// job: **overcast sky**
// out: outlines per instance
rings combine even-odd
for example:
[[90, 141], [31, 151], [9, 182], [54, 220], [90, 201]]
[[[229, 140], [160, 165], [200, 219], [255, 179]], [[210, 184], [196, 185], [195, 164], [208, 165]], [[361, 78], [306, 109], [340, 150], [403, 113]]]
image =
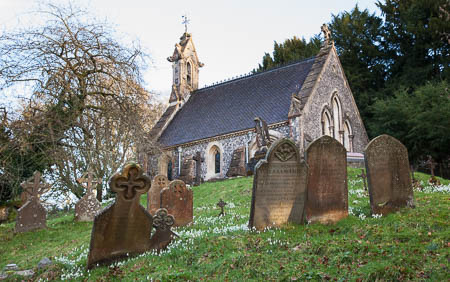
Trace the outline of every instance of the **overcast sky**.
[[[261, 0], [231, 0], [223, 1], [201, 0], [182, 1], [176, 0], [163, 1], [143, 0], [78, 0], [74, 2], [83, 7], [87, 7], [96, 17], [107, 20], [116, 26], [117, 30], [139, 40], [151, 57], [150, 68], [144, 73], [145, 87], [158, 94], [161, 100], [167, 100], [170, 93], [172, 79], [171, 64], [165, 59], [170, 55], [183, 32], [182, 15], [186, 14], [191, 19], [187, 29], [192, 35], [200, 61], [206, 65], [200, 69], [200, 87], [249, 72], [258, 66], [265, 52], [272, 53], [274, 41], [281, 42], [294, 36], [308, 38], [319, 33], [321, 24], [331, 21], [331, 15], [351, 10], [357, 3], [361, 9], [367, 9], [372, 12], [376, 12], [375, 0], [279, 0], [275, 1]], [[35, 6], [35, 0], [0, 0], [0, 31], [16, 25], [30, 14], [23, 14]], [[53, 1], [53, 3], [66, 3], [66, 0]]]

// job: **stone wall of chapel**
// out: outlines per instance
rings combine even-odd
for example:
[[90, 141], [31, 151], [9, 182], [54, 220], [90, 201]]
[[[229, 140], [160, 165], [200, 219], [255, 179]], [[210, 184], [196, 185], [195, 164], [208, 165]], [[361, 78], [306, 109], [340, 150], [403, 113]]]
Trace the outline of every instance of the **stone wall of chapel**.
[[332, 95], [336, 92], [341, 104], [342, 110], [342, 121], [348, 120], [350, 122], [354, 136], [353, 141], [353, 151], [362, 153], [368, 142], [367, 134], [357, 111], [356, 105], [353, 101], [351, 93], [341, 70], [339, 62], [334, 52], [331, 51], [328, 63], [326, 63], [325, 68], [316, 85], [316, 89], [305, 106], [302, 116], [302, 124], [304, 128], [304, 135], [309, 138], [305, 138], [305, 150], [309, 142], [306, 139], [310, 139], [314, 140], [322, 136], [321, 115], [326, 104], [332, 110], [332, 102], [331, 104]]
[[[206, 151], [208, 146], [211, 142], [218, 143], [219, 147], [223, 150], [222, 154], [221, 169], [221, 178], [225, 178], [225, 176], [229, 168], [234, 150], [241, 146], [244, 147], [250, 142], [253, 137], [254, 133], [250, 134], [252, 135], [246, 134], [232, 137], [228, 138], [211, 141], [195, 144], [190, 146], [182, 147], [182, 155], [181, 162], [188, 157], [195, 156], [196, 152], [200, 151], [202, 156], [205, 160], [202, 164], [202, 177], [205, 178], [207, 174], [207, 161]], [[175, 160], [173, 167], [173, 174], [176, 178], [178, 176], [179, 158], [177, 149], [172, 149], [172, 159]], [[289, 137], [289, 126], [283, 126], [271, 130], [279, 132], [284, 136]]]

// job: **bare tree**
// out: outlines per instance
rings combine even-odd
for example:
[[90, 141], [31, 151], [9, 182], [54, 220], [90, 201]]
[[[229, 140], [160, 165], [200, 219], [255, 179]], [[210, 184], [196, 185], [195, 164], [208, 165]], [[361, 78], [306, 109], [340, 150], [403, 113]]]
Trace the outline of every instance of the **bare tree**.
[[[10, 152], [22, 151], [23, 155], [39, 155], [42, 165], [54, 172], [56, 186], [61, 190], [69, 190], [80, 196], [80, 187], [74, 184], [76, 178], [89, 166], [95, 168], [98, 177], [104, 177], [109, 175], [126, 160], [133, 159], [137, 146], [155, 146], [148, 140], [147, 130], [160, 112], [160, 106], [152, 106], [151, 96], [141, 85], [141, 71], [145, 64], [144, 60], [146, 56], [137, 44], [124, 46], [114, 39], [113, 33], [108, 24], [92, 21], [88, 13], [80, 9], [70, 6], [62, 7], [49, 4], [37, 14], [46, 19], [43, 26], [25, 28], [0, 35], [0, 91], [14, 85], [25, 85], [32, 93], [24, 104], [21, 117], [10, 124], [15, 134], [9, 134], [16, 147], [8, 146]], [[15, 172], [20, 178], [26, 178], [30, 172], [26, 168]], [[6, 168], [0, 168], [0, 178], [6, 174]], [[26, 162], [17, 165], [27, 166]]]

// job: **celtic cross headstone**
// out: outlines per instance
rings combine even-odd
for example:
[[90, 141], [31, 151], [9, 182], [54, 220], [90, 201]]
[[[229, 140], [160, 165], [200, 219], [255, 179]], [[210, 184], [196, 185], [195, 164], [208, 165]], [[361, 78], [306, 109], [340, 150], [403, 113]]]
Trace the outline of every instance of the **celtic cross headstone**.
[[[116, 193], [116, 198], [114, 203], [100, 212], [94, 219], [87, 265], [89, 269], [99, 265], [105, 264], [142, 253], [152, 249], [158, 250], [167, 246], [170, 242], [174, 234], [170, 229], [175, 219], [163, 209], [156, 211], [155, 217], [151, 216], [144, 207], [140, 205], [140, 196], [148, 191], [151, 185], [150, 178], [144, 174], [140, 166], [133, 163], [125, 166], [121, 173], [117, 173], [112, 176], [109, 181], [109, 185], [112, 191]], [[156, 231], [152, 237], [152, 231], [152, 227], [156, 227]]]
[[77, 181], [79, 183], [87, 190], [86, 194], [76, 203], [75, 208], [75, 221], [93, 221], [94, 217], [101, 209], [101, 205], [97, 199], [96, 200], [96, 195], [93, 190], [93, 185], [101, 183], [101, 179], [95, 179], [92, 171], [88, 170], [87, 172], [82, 175], [82, 177], [78, 178]]
[[47, 191], [51, 186], [43, 181], [41, 179], [41, 172], [35, 171], [32, 177], [31, 177], [26, 181], [22, 182], [21, 185], [24, 190], [24, 193], [28, 194], [26, 203], [19, 209], [16, 221], [15, 232], [25, 232], [33, 230], [38, 229], [46, 228], [46, 212], [45, 208], [41, 205], [40, 201], [39, 196]]

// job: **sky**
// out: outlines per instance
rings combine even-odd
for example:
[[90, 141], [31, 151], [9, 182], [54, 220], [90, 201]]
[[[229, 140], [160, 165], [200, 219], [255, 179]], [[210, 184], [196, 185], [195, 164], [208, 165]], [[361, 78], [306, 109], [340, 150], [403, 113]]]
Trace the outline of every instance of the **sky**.
[[[95, 18], [106, 20], [114, 26], [118, 34], [127, 34], [124, 38], [138, 40], [144, 49], [150, 55], [149, 68], [143, 72], [145, 87], [156, 95], [159, 100], [167, 102], [170, 93], [172, 80], [172, 65], [165, 59], [173, 53], [175, 43], [177, 43], [185, 28], [182, 22], [182, 15], [186, 15], [190, 20], [188, 31], [192, 35], [199, 59], [205, 66], [200, 69], [199, 78], [200, 87], [248, 73], [259, 66], [265, 53], [272, 53], [274, 41], [281, 42], [294, 36], [307, 39], [320, 33], [320, 26], [331, 21], [332, 17], [344, 11], [350, 11], [357, 3], [360, 9], [367, 9], [372, 12], [378, 12], [374, 0], [279, 0], [275, 1], [261, 0], [231, 0], [223, 1], [201, 0], [182, 1], [176, 0], [165, 1], [157, 0], [74, 0], [76, 4], [89, 10]], [[0, 0], [0, 31], [7, 30], [28, 20], [30, 16], [27, 12], [36, 7], [36, 0]], [[53, 0], [52, 3], [67, 3], [67, 0]]]

